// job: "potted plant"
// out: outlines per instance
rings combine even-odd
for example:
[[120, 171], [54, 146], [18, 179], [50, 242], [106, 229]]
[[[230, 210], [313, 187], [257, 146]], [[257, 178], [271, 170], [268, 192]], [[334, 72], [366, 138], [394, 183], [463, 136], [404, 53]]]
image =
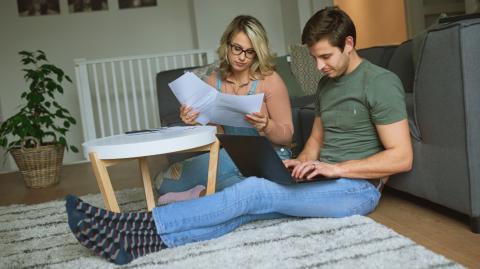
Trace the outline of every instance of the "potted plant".
[[24, 51], [19, 52], [25, 73], [24, 77], [29, 86], [21, 95], [21, 100], [27, 103], [20, 105], [18, 112], [3, 122], [0, 127], [0, 145], [11, 153], [28, 187], [38, 188], [48, 186], [58, 182], [65, 148], [74, 152], [79, 152], [76, 147], [68, 144], [65, 136], [70, 127], [77, 123], [68, 110], [62, 107], [55, 99], [56, 94], [64, 94], [62, 84], [65, 80], [71, 83], [71, 79], [59, 68], [49, 63], [43, 51], [38, 50], [34, 52]]

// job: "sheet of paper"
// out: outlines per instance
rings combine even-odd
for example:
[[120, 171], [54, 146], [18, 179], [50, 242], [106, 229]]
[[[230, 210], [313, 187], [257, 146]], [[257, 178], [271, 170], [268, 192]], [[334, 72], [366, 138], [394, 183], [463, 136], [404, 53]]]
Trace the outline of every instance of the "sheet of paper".
[[226, 125], [237, 127], [252, 127], [245, 119], [245, 115], [254, 112], [259, 112], [265, 94], [241, 96], [220, 93], [214, 88], [203, 81], [191, 72], [187, 72], [169, 84], [169, 86], [180, 103], [192, 107], [193, 110], [200, 112], [196, 122], [204, 125], [210, 122], [215, 124]]
[[210, 122], [223, 125], [227, 125], [237, 127], [244, 127], [253, 128], [245, 119], [245, 115], [251, 113], [260, 111], [262, 102], [264, 97], [264, 93], [255, 95], [239, 96], [219, 93], [215, 101], [214, 105], [215, 105], [211, 112], [210, 118]]
[[192, 107], [193, 110], [200, 112], [200, 113], [196, 121], [203, 125], [204, 125], [210, 122], [209, 114], [218, 93], [215, 89], [203, 81], [194, 74], [190, 72], [186, 73], [170, 83], [169, 82], [169, 86], [176, 97], [180, 103]]

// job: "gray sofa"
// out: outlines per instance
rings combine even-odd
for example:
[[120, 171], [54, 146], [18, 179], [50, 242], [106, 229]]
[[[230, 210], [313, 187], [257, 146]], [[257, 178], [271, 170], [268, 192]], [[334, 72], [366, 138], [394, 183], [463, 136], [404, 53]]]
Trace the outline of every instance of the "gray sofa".
[[[476, 233], [480, 233], [480, 45], [480, 18], [444, 22], [426, 32], [424, 41], [418, 52], [419, 58], [414, 67], [412, 41], [408, 41], [397, 46], [388, 46], [376, 47], [359, 50], [360, 55], [372, 62], [396, 73], [402, 81], [406, 92], [406, 101], [414, 151], [414, 161], [413, 168], [410, 172], [392, 176], [387, 186], [433, 202], [468, 215], [471, 219], [471, 230]], [[295, 129], [294, 140], [294, 153], [299, 153], [310, 133], [314, 117], [312, 96], [291, 96], [293, 117]], [[162, 126], [181, 125], [178, 115], [178, 103], [166, 84], [182, 74], [185, 70], [173, 70], [159, 73], [157, 77], [157, 88]], [[279, 72], [290, 90], [298, 86], [290, 71], [283, 68]]]
[[454, 22], [445, 22], [432, 29], [427, 33], [424, 44], [420, 51], [415, 75], [411, 110], [416, 129], [420, 137], [414, 140], [414, 166], [410, 173], [395, 176], [389, 185], [396, 189], [404, 191], [466, 214], [471, 217], [471, 228], [473, 232], [480, 233], [480, 45], [480, 18]]

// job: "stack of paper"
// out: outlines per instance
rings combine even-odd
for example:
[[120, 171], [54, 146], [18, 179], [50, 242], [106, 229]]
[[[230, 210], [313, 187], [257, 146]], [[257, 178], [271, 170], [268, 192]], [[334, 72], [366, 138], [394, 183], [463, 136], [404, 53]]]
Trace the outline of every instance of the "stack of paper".
[[264, 94], [241, 96], [225, 94], [219, 92], [214, 88], [203, 81], [191, 72], [187, 72], [169, 84], [169, 86], [180, 103], [190, 107], [195, 111], [200, 112], [198, 117], [197, 122], [203, 125], [209, 123], [239, 127], [252, 127], [245, 119], [245, 115], [251, 113], [260, 111]]

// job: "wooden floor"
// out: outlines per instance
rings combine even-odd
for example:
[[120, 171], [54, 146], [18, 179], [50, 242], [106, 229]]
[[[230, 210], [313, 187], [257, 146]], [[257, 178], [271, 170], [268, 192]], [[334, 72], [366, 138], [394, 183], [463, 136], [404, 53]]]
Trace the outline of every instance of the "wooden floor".
[[[428, 202], [391, 189], [387, 187], [379, 206], [369, 217], [382, 224], [409, 238], [431, 250], [470, 268], [480, 268], [480, 234], [474, 234], [469, 231], [468, 217]], [[63, 166], [61, 183], [44, 189], [27, 189], [20, 175], [16, 173], [0, 174], [0, 206], [20, 203], [25, 204], [39, 203], [62, 198], [69, 193], [80, 195], [99, 192], [94, 176], [89, 163]], [[136, 162], [131, 161], [108, 169], [109, 170], [115, 190], [142, 186]], [[148, 160], [153, 174], [161, 167], [165, 165], [162, 161], [154, 160]]]

